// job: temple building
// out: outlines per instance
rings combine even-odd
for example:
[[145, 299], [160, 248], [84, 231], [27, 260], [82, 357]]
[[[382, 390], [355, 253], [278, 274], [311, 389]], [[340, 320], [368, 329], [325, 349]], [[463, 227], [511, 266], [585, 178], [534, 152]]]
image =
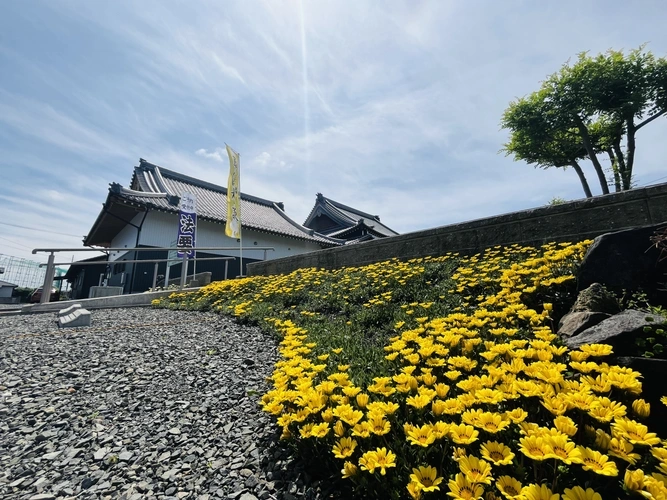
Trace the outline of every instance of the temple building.
[[[163, 285], [166, 278], [178, 278], [181, 274], [182, 262], [171, 262], [168, 271], [166, 262], [158, 263], [157, 272], [154, 262], [133, 262], [129, 261], [173, 258], [164, 250], [134, 251], [133, 248], [175, 248], [179, 224], [180, 197], [186, 192], [196, 197], [196, 248], [220, 247], [224, 250], [197, 250], [196, 259], [228, 258], [228, 260], [199, 260], [189, 263], [187, 274], [210, 272], [213, 281], [240, 276], [239, 240], [226, 237], [225, 230], [227, 211], [227, 188], [170, 170], [141, 159], [134, 169], [128, 188], [111, 182], [103, 207], [83, 241], [84, 246], [124, 250], [107, 251], [107, 255], [73, 263], [67, 274], [74, 297], [87, 298], [91, 286], [104, 285], [122, 287], [124, 294], [147, 291], [158, 276], [157, 285]], [[304, 225], [297, 223], [286, 214], [283, 203], [241, 193], [240, 202], [243, 248], [243, 276], [248, 263], [268, 259], [274, 259], [398, 234], [379, 222], [379, 218], [318, 195], [316, 204]], [[261, 250], [267, 246], [274, 250]]]
[[370, 214], [348, 206], [326, 197], [318, 192], [315, 204], [303, 225], [323, 235], [333, 238], [345, 240], [346, 244], [361, 242], [369, 240], [394, 236], [400, 234], [380, 222], [380, 216]]

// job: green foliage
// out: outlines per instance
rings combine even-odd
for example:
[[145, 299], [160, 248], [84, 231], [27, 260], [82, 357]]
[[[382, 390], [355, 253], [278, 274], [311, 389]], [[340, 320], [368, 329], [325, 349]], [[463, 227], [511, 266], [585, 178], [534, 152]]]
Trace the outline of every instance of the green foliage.
[[20, 298], [20, 302], [26, 302], [28, 301], [30, 296], [33, 292], [35, 290], [34, 288], [24, 287], [18, 287], [13, 290], [12, 296]]
[[511, 103], [503, 115], [500, 125], [510, 131], [510, 138], [502, 150], [517, 160], [522, 160], [542, 168], [556, 167], [560, 168], [573, 167], [577, 171], [587, 196], [592, 196], [578, 161], [589, 159], [595, 168], [603, 194], [608, 192], [607, 180], [597, 155], [606, 154], [611, 162], [612, 182], [618, 191], [631, 189], [635, 150], [635, 134], [639, 129], [667, 112], [667, 59], [656, 57], [642, 47], [626, 53], [612, 50], [594, 57], [582, 52], [574, 64], [567, 63], [557, 72], [547, 78], [538, 90]]
[[567, 200], [561, 197], [553, 197], [546, 205], [553, 206], [559, 205], [567, 203]]

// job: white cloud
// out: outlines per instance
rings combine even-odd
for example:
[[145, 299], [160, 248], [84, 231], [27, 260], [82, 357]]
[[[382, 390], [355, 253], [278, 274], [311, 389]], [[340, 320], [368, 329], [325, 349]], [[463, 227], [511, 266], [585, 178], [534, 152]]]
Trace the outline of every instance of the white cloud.
[[221, 162], [226, 160], [228, 155], [225, 149], [221, 148], [216, 148], [210, 152], [207, 150], [202, 148], [195, 151], [195, 155]]
[[[59, 227], [71, 234], [86, 233], [105, 199], [109, 182], [128, 183], [139, 158], [224, 186], [227, 175], [225, 141], [242, 154], [242, 191], [285, 203], [289, 215], [303, 223], [318, 192], [378, 215], [395, 230], [408, 231], [538, 206], [555, 196], [579, 198], [582, 190], [574, 172], [542, 171], [497, 154], [507, 136], [497, 123], [509, 100], [537, 89], [539, 81], [581, 50], [602, 51], [609, 47], [630, 48], [650, 39], [650, 49], [659, 54], [667, 53], [667, 35], [658, 16], [629, 4], [598, 5], [569, 2], [554, 5], [508, 1], [501, 4], [441, 2], [305, 2], [305, 47], [301, 45], [300, 1], [223, 4], [204, 0], [195, 8], [178, 2], [120, 1], [104, 3], [61, 2], [53, 10], [22, 11], [23, 17], [10, 15], [23, 4], [12, 4], [8, 19], [23, 19], [24, 40], [0, 49], [0, 64], [7, 68], [0, 85], [0, 168], [9, 175], [0, 208], [11, 202], [21, 207], [10, 215], [30, 226]], [[667, 119], [641, 130], [638, 139], [636, 175], [641, 182], [663, 177]], [[39, 233], [27, 232], [14, 241], [33, 247]], [[48, 35], [54, 53], [32, 49]], [[68, 45], [80, 47], [72, 57], [59, 56]], [[58, 204], [54, 212], [44, 200], [51, 196]], [[591, 186], [596, 183], [589, 165], [585, 167]], [[59, 202], [56, 192], [72, 194]], [[663, 8], [659, 0], [653, 3], [653, 10]]]

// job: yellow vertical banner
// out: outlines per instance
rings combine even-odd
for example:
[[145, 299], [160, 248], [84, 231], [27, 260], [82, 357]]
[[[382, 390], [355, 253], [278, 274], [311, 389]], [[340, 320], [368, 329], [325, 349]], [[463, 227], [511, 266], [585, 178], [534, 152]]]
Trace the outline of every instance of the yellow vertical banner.
[[230, 163], [230, 167], [227, 190], [227, 218], [225, 232], [228, 237], [241, 239], [241, 224], [240, 201], [240, 159], [239, 154], [234, 151], [228, 144], [226, 147]]

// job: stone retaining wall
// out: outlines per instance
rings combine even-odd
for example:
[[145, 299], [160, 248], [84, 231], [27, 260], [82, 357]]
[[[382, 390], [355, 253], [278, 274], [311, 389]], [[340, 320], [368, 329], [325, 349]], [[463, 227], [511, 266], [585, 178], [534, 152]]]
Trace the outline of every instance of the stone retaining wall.
[[474, 253], [488, 247], [515, 243], [539, 245], [549, 241], [576, 241], [627, 228], [667, 222], [667, 183], [575, 201], [553, 206], [548, 206], [450, 225], [352, 245], [328, 249], [290, 257], [248, 264], [248, 275], [267, 275], [288, 273], [296, 269], [312, 267], [332, 269], [348, 266], [359, 266], [393, 258], [406, 259], [442, 255], [448, 252]]

